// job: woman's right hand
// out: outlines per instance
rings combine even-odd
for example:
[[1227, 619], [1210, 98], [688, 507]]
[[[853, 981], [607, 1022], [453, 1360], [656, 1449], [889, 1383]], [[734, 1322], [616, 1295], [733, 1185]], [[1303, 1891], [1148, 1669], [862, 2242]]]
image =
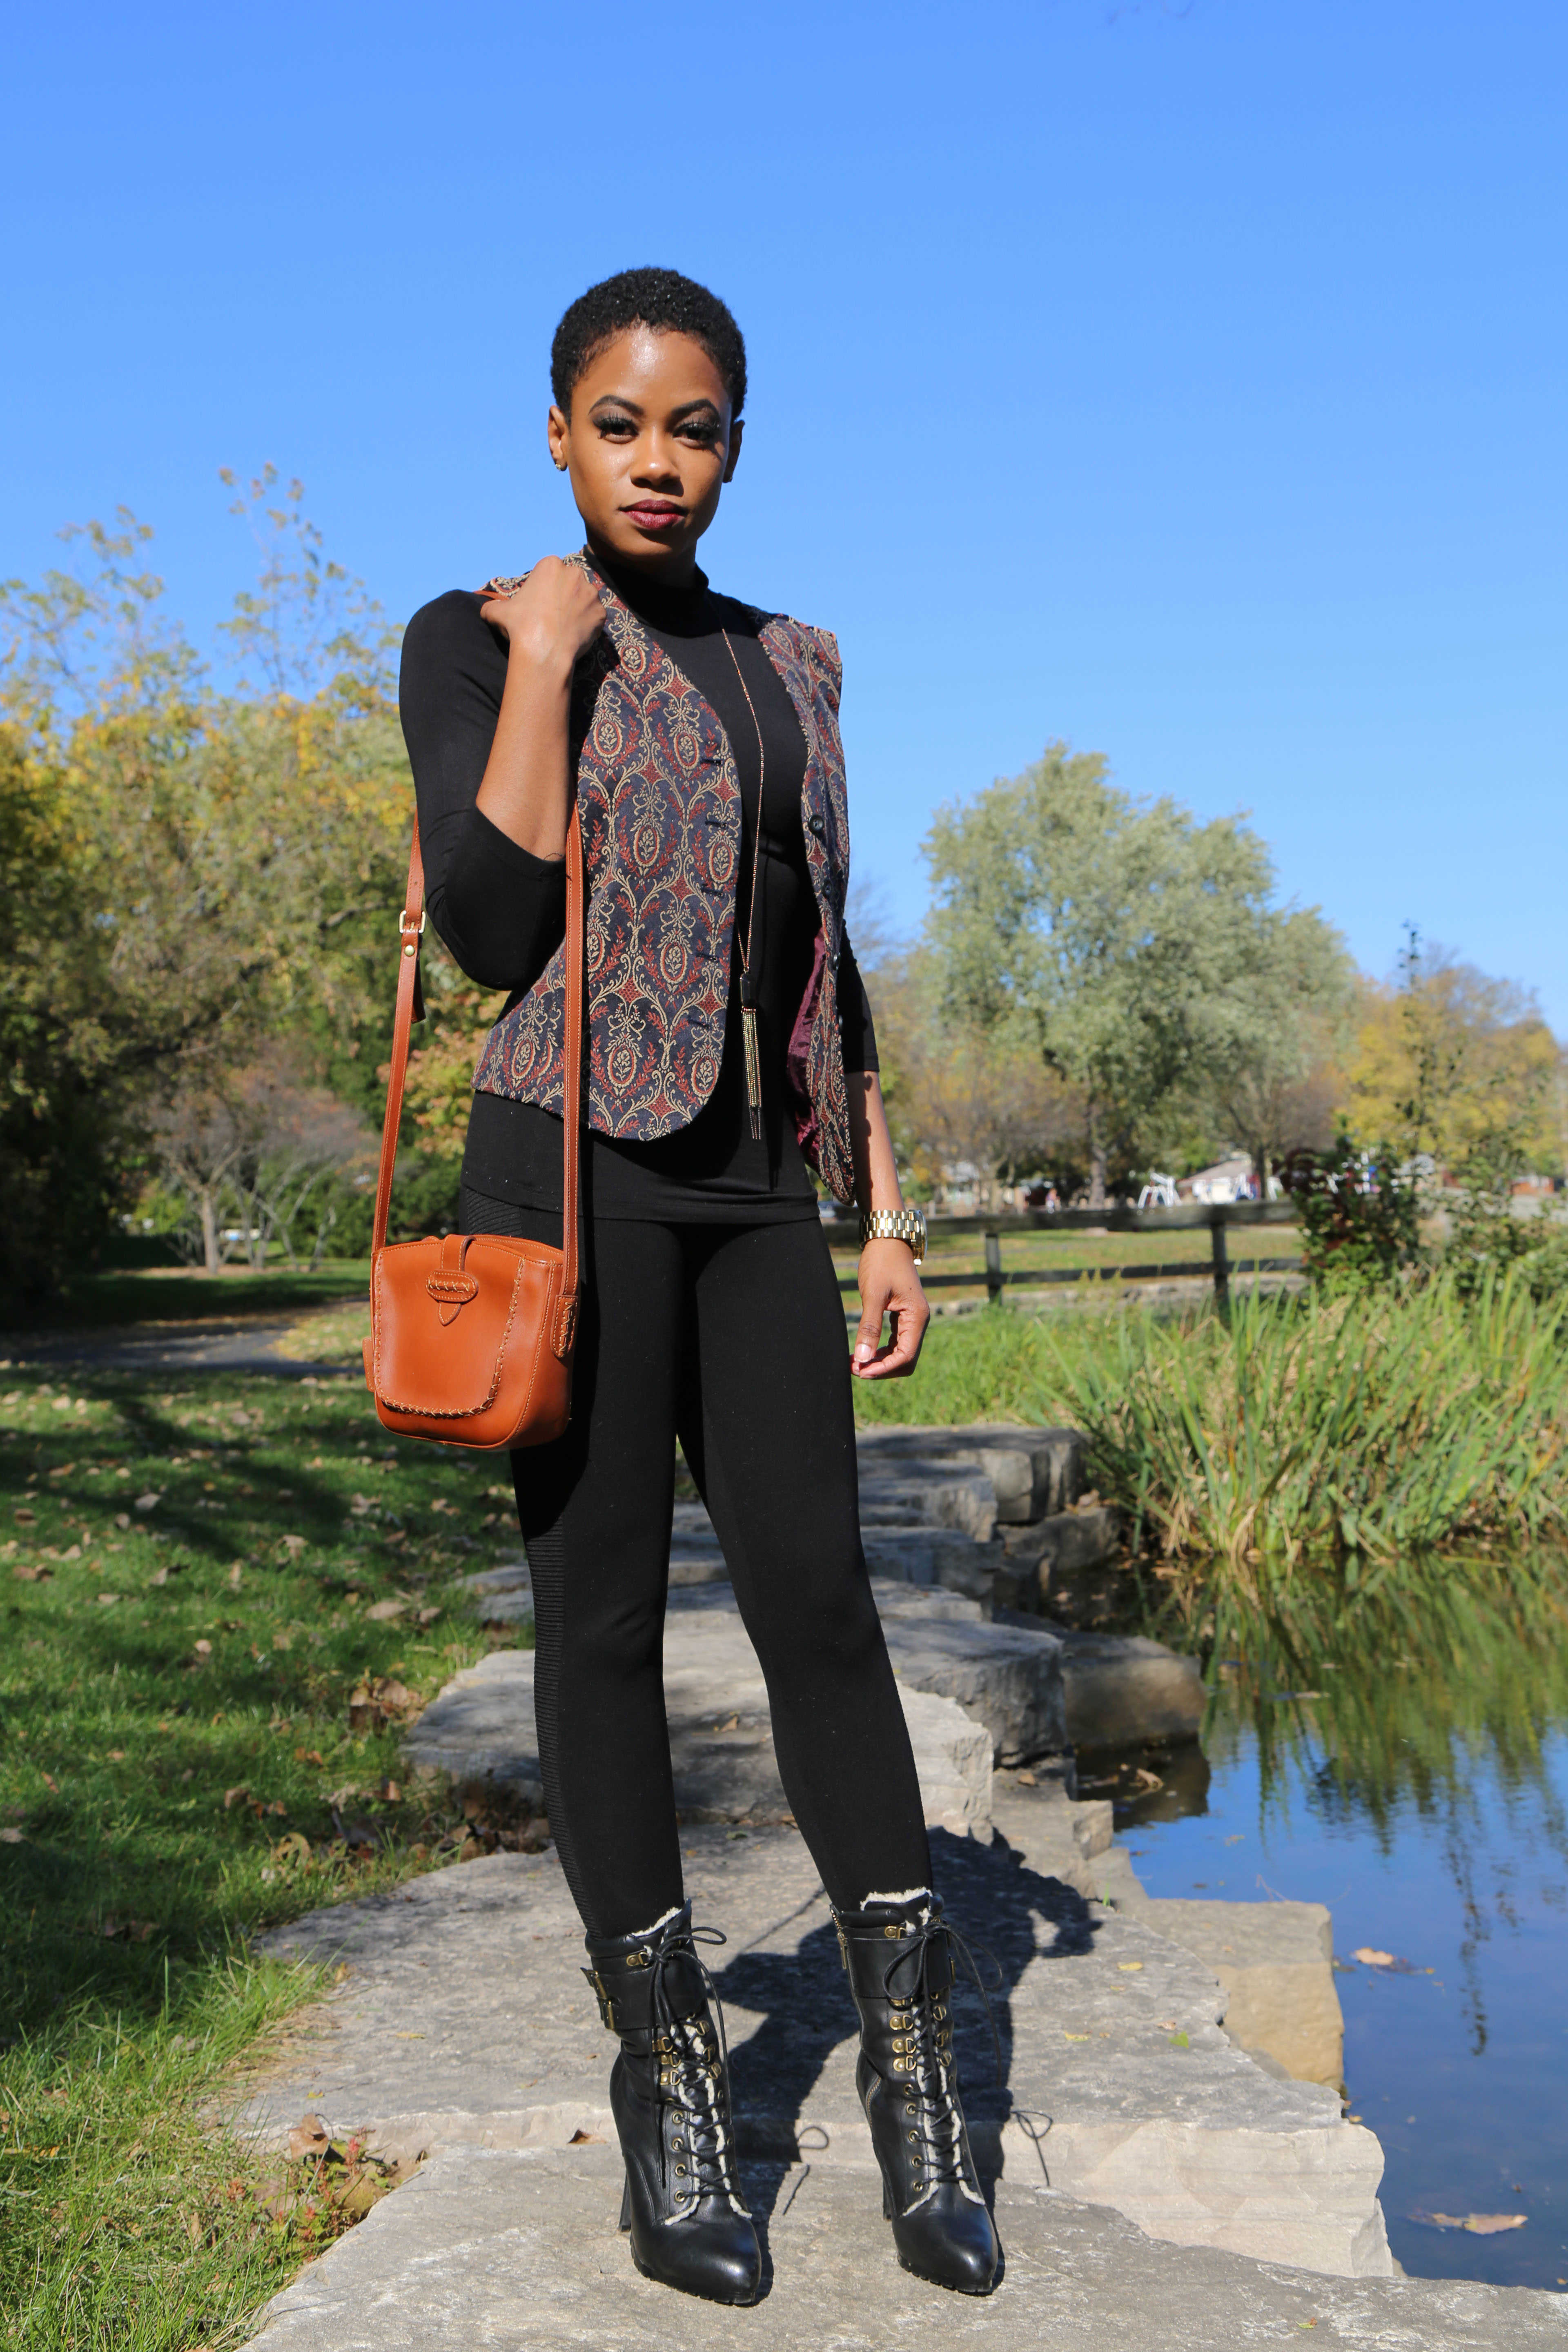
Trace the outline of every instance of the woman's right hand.
[[511, 658], [520, 657], [543, 670], [569, 676], [579, 656], [602, 631], [606, 613], [596, 588], [582, 564], [546, 555], [538, 562], [515, 591], [491, 596], [481, 605], [481, 617], [507, 635]]

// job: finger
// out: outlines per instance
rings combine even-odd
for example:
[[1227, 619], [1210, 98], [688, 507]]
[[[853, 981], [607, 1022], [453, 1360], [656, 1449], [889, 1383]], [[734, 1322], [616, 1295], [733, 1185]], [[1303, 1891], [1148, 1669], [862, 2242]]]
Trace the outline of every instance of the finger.
[[873, 1360], [878, 1355], [884, 1313], [883, 1301], [879, 1297], [868, 1297], [863, 1300], [863, 1307], [852, 1356], [852, 1365], [858, 1370]]

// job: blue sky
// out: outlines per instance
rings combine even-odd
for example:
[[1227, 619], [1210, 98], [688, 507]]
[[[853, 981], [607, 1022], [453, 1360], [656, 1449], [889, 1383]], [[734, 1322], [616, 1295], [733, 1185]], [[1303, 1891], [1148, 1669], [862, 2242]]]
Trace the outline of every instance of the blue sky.
[[203, 635], [245, 576], [249, 549], [216, 477], [220, 465], [301, 475], [331, 548], [402, 618], [432, 593], [574, 544], [573, 515], [542, 449], [548, 338], [567, 300], [609, 269], [658, 259], [707, 278], [732, 302], [752, 355], [748, 448], [707, 551], [718, 584], [837, 628], [843, 646], [857, 863], [907, 925], [924, 905], [919, 841], [934, 804], [1020, 769], [1051, 737], [1105, 752], [1127, 789], [1173, 794], [1204, 814], [1247, 808], [1275, 852], [1283, 893], [1323, 907], [1367, 969], [1387, 970], [1406, 919], [1490, 970], [1536, 986], [1556, 1027], [1568, 1031], [1568, 933], [1562, 914], [1568, 731], [1568, 445], [1564, 438], [1568, 16], [1554, 0], [1131, 0], [628, 10], [278, 4], [260, 11], [88, 0], [72, 10], [6, 10], [7, 135], [0, 159], [7, 327], [0, 573], [31, 575], [55, 558], [57, 527], [127, 503], [152, 523], [174, 604]]

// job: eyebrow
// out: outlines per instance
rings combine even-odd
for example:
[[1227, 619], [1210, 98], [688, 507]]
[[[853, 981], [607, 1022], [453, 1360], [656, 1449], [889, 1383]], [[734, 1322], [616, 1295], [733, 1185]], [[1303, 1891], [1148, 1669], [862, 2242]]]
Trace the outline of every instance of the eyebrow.
[[[590, 415], [606, 405], [613, 405], [640, 418], [647, 414], [642, 404], [628, 396], [609, 393], [597, 397], [591, 405]], [[673, 421], [680, 421], [705, 409], [717, 416], [719, 413], [718, 403], [705, 395], [679, 405], [671, 412]]]

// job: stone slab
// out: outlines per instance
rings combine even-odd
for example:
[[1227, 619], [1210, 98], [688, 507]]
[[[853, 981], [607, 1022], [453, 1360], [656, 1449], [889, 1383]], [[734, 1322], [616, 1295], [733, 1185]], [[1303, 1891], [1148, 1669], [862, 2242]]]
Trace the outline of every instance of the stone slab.
[[265, 2352], [523, 2352], [532, 2347], [584, 2347], [584, 2352], [730, 2352], [741, 2341], [761, 2352], [889, 2352], [889, 2347], [979, 2347], [979, 2352], [1082, 2352], [1087, 2342], [1125, 2352], [1238, 2352], [1302, 2341], [1364, 2352], [1561, 2352], [1568, 2340], [1564, 2299], [1530, 2291], [1418, 2280], [1332, 2281], [1215, 2252], [1155, 2245], [1114, 2213], [1027, 2180], [998, 2182], [994, 2207], [1006, 2263], [1002, 2285], [985, 2300], [944, 2294], [898, 2268], [872, 2180], [819, 2165], [746, 2169], [742, 2182], [764, 2242], [766, 2294], [759, 2305], [741, 2313], [678, 2295], [637, 2275], [616, 2228], [621, 2169], [613, 2147], [587, 2145], [569, 2151], [456, 2149], [433, 2160], [268, 2305], [257, 2340]]
[[[706, 1606], [671, 1607], [665, 1630], [665, 1692], [677, 1807], [689, 1821], [773, 1822], [787, 1818], [788, 1807], [773, 1749], [768, 1692], [728, 1588], [721, 1598], [702, 1595]], [[512, 1789], [536, 1807], [544, 1801], [534, 1721], [534, 1652], [499, 1650], [449, 1681], [409, 1732], [403, 1746], [411, 1764]], [[919, 1653], [929, 1679], [900, 1682], [928, 1823], [963, 1833], [989, 1835], [993, 1733], [931, 1683], [964, 1677], [930, 1643]]]
[[[1052, 2186], [1117, 2209], [1152, 2235], [1347, 2275], [1388, 2274], [1392, 2267], [1375, 2195], [1383, 2160], [1373, 2134], [1342, 2120], [1340, 2101], [1328, 2091], [1265, 2075], [1219, 2029], [1223, 1997], [1209, 1969], [1165, 1937], [1037, 1874], [1003, 1840], [990, 1846], [935, 1831], [932, 1865], [953, 1921], [982, 1947], [1001, 2071], [980, 2001], [965, 1991], [955, 2004], [956, 2045], [976, 2155], [986, 2172], [1026, 2182], [1039, 2177], [1042, 2140]], [[255, 2089], [243, 2122], [274, 2141], [308, 2108], [404, 2156], [460, 2147], [566, 2147], [575, 2132], [606, 2133], [607, 2046], [581, 1977], [581, 1933], [555, 1858], [502, 1854], [436, 1873], [394, 1894], [322, 1911], [262, 1940], [268, 1952], [346, 1963], [347, 1973]], [[739, 2145], [759, 2158], [863, 2168], [872, 2158], [853, 2082], [854, 2028], [829, 1912], [803, 1840], [786, 1828], [736, 1834], [710, 1827], [682, 1832], [696, 1912], [731, 1937], [715, 1972], [731, 2033]]]
[[1297, 2079], [1339, 2085], [1343, 2080], [1343, 2018], [1333, 1974], [1331, 1916], [1325, 1906], [1297, 1902], [1234, 1902], [1147, 1898], [1131, 1911], [1204, 1960], [1214, 1971], [1226, 1995], [1226, 2031], [1239, 2046], [1271, 2062]]
[[1052, 1514], [1033, 1526], [1004, 1528], [1001, 1541], [1011, 1563], [1036, 1567], [1043, 1601], [1048, 1599], [1052, 1578], [1067, 1577], [1115, 1557], [1120, 1542], [1120, 1516], [1109, 1506], [1096, 1505]]
[[1076, 1748], [1122, 1748], [1148, 1741], [1195, 1739], [1202, 1726], [1207, 1698], [1197, 1662], [1150, 1638], [1072, 1630], [1054, 1623], [1050, 1627], [1061, 1643], [1067, 1740]]
[[1087, 1440], [1079, 1430], [978, 1423], [960, 1425], [904, 1425], [860, 1430], [858, 1442], [862, 1484], [893, 1465], [912, 1463], [979, 1468], [990, 1479], [995, 1501], [995, 1520], [1001, 1524], [1028, 1523], [1071, 1507], [1083, 1490]]

